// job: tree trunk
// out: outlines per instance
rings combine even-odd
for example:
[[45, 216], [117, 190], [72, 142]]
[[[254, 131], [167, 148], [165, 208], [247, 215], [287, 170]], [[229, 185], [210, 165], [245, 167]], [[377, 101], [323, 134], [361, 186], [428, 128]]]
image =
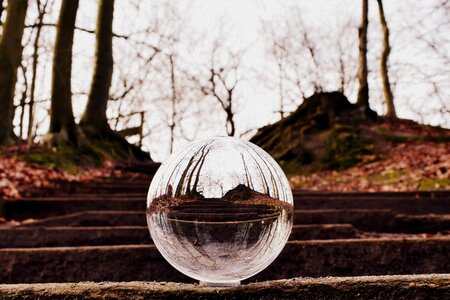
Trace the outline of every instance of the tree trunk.
[[16, 0], [12, 1], [8, 1], [6, 22], [3, 26], [3, 33], [0, 42], [0, 144], [10, 144], [16, 138], [13, 131], [14, 101], [14, 94], [17, 77], [17, 70], [20, 64], [22, 55], [22, 47], [21, 42], [23, 34], [25, 17], [28, 5], [28, 0]]
[[359, 86], [357, 96], [357, 104], [360, 105], [363, 110], [369, 110], [369, 93], [368, 78], [367, 55], [367, 41], [368, 19], [368, 0], [362, 0], [362, 11], [361, 24], [359, 30], [359, 59], [358, 76]]
[[77, 128], [74, 119], [71, 98], [71, 78], [72, 50], [76, 17], [78, 8], [79, 0], [62, 0], [61, 8], [57, 27], [57, 31], [53, 62], [52, 76], [50, 126], [49, 134], [47, 136], [47, 141], [50, 145], [55, 146], [66, 143], [74, 145], [77, 145]]
[[100, 0], [99, 2], [96, 31], [96, 42], [95, 65], [94, 73], [87, 105], [86, 109], [80, 123], [84, 127], [89, 127], [89, 130], [94, 130], [100, 132], [107, 132], [111, 130], [107, 121], [106, 113], [107, 105], [109, 98], [109, 90], [111, 85], [113, 70], [112, 28], [113, 22], [114, 0]]
[[39, 44], [40, 36], [42, 31], [43, 23], [43, 19], [46, 12], [46, 8], [48, 4], [48, 0], [47, 0], [41, 5], [40, 0], [36, 0], [37, 4], [39, 13], [37, 20], [36, 27], [36, 33], [33, 44], [32, 65], [32, 74], [30, 91], [29, 108], [29, 119], [27, 133], [28, 144], [30, 145], [33, 141], [34, 135], [33, 131], [34, 123], [34, 112], [35, 94], [37, 74], [37, 70], [39, 55]]
[[0, 26], [2, 26], [3, 25], [2, 20], [3, 13], [5, 9], [6, 8], [4, 4], [5, 0], [0, 0]]
[[125, 138], [111, 129], [108, 123], [106, 112], [109, 96], [109, 92], [111, 84], [113, 71], [113, 53], [112, 44], [113, 32], [112, 32], [114, 8], [114, 0], [99, 0], [96, 33], [95, 67], [86, 109], [80, 121], [80, 126], [85, 136], [90, 140], [90, 144], [95, 143], [101, 147], [107, 147], [111, 153], [127, 153], [121, 159], [127, 159], [150, 160], [149, 154], [143, 151], [137, 146], [129, 144]]
[[177, 115], [177, 106], [176, 108], [177, 100], [177, 91], [176, 82], [175, 71], [174, 60], [173, 55], [170, 55], [169, 58], [171, 74], [171, 81], [172, 95], [171, 100], [172, 108], [171, 123], [169, 124], [170, 134], [170, 139], [169, 154], [172, 154], [173, 150], [175, 134], [176, 121]]
[[383, 47], [380, 65], [380, 69], [382, 81], [383, 93], [387, 108], [387, 113], [385, 114], [389, 117], [395, 118], [397, 117], [393, 100], [393, 95], [391, 90], [389, 78], [388, 73], [388, 68], [387, 64], [389, 55], [391, 50], [389, 40], [389, 30], [385, 16], [383, 7], [382, 0], [377, 0], [378, 4], [380, 20], [381, 25], [383, 33]]

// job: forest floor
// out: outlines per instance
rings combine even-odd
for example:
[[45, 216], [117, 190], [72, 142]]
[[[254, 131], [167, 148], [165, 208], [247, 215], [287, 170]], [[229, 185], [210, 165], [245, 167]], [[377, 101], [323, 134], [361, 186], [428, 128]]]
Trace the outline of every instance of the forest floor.
[[450, 189], [450, 143], [416, 142], [394, 143], [385, 145], [383, 149], [376, 154], [365, 155], [362, 162], [348, 169], [341, 171], [321, 171], [306, 175], [297, 175], [290, 178], [291, 185], [295, 188], [310, 190], [335, 191], [364, 191], [368, 192], [381, 191], [410, 191], [419, 190]]
[[[25, 159], [26, 155], [30, 150], [23, 145], [19, 145], [0, 150], [0, 198], [13, 199], [18, 199], [28, 195], [36, 189], [50, 189], [56, 186], [58, 182], [64, 181], [67, 182], [87, 182], [97, 178], [116, 176], [120, 177], [124, 171], [116, 170], [114, 164], [110, 161], [104, 161], [102, 167], [96, 167], [64, 168], [50, 164], [33, 163]], [[32, 146], [33, 149], [41, 147], [37, 144]]]

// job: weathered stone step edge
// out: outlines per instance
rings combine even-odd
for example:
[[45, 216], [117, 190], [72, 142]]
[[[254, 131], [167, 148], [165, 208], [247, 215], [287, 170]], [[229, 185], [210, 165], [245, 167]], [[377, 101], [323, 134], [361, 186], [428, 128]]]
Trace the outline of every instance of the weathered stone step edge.
[[[125, 245], [136, 244], [140, 245], [153, 244], [147, 226], [122, 226], [120, 227], [22, 227], [0, 228], [0, 248], [26, 248], [49, 247], [80, 246], [111, 245]], [[327, 224], [323, 225], [295, 225], [290, 236], [290, 240], [300, 240], [343, 239], [358, 238], [359, 234], [354, 227], [348, 224]]]
[[267, 281], [227, 288], [205, 287], [195, 284], [187, 284], [168, 282], [108, 282], [94, 283], [90, 282], [70, 283], [24, 284], [0, 285], [0, 299], [6, 299], [133, 299], [165, 299], [169, 298], [200, 299], [335, 299], [450, 299], [450, 274], [427, 274], [423, 275], [364, 276], [358, 277], [295, 278], [284, 280]]
[[133, 199], [124, 201], [120, 199], [109, 199], [107, 200], [76, 200], [78, 201], [72, 200], [55, 201], [49, 200], [16, 200], [18, 201], [10, 200], [5, 201], [5, 213], [6, 219], [13, 220], [22, 220], [31, 218], [38, 219], [57, 216], [74, 213], [93, 210], [106, 210], [110, 211], [119, 210], [139, 210], [145, 213], [145, 201], [141, 199]]
[[323, 208], [336, 209], [351, 209], [355, 208], [376, 209], [384, 208], [385, 209], [392, 209], [400, 213], [416, 214], [435, 213], [441, 214], [450, 213], [450, 194], [448, 197], [434, 198], [407, 198], [403, 197], [379, 198], [359, 197], [361, 198], [341, 197], [336, 198], [332, 197], [294, 197], [294, 207], [305, 209], [319, 209]]
[[[288, 242], [279, 257], [265, 270], [248, 280], [255, 281], [292, 278], [302, 276], [349, 276], [374, 275], [450, 273], [449, 255], [450, 249], [450, 238], [416, 238], [414, 239], [354, 239], [310, 241], [294, 241]], [[135, 281], [150, 280], [184, 282], [192, 282], [192, 280], [171, 267], [162, 257], [155, 246], [139, 245], [111, 246], [77, 247], [0, 249], [0, 283], [74, 282], [85, 281]]]

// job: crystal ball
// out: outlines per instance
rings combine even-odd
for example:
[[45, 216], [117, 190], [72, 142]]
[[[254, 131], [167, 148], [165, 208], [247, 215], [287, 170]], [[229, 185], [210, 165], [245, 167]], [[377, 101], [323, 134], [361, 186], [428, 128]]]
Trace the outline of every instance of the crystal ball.
[[147, 220], [152, 239], [157, 248], [165, 259], [180, 272], [199, 281], [205, 285], [218, 286], [235, 285], [261, 271], [274, 261], [282, 250], [288, 239], [293, 225], [293, 196], [287, 179], [282, 170], [272, 157], [256, 145], [240, 139], [229, 137], [215, 137], [192, 142], [180, 152], [173, 155], [160, 166], [151, 183], [147, 199]]

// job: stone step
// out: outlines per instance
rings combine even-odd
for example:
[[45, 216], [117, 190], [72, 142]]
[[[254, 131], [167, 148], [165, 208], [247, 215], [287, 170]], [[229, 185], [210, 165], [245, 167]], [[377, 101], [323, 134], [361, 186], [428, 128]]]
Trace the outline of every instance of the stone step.
[[[369, 232], [404, 233], [434, 233], [450, 231], [450, 215], [422, 215], [418, 216], [398, 215], [390, 210], [368, 210], [360, 209], [338, 210], [327, 209], [329, 210], [294, 210], [294, 224], [300, 225], [313, 224], [351, 224], [358, 230]], [[146, 226], [146, 217], [144, 212], [140, 211], [84, 211], [65, 215], [35, 220], [28, 220], [20, 226], [27, 227], [31, 227], [73, 226], [77, 227], [96, 226]]]
[[[122, 182], [112, 182], [108, 183], [100, 182], [96, 183], [94, 182], [79, 184], [76, 183], [70, 184], [65, 183], [60, 185], [58, 188], [58, 192], [70, 194], [87, 193], [85, 194], [106, 193], [133, 193], [137, 192], [142, 193], [147, 193], [151, 180], [140, 183], [138, 182], [134, 183]], [[43, 195], [42, 196], [54, 194], [54, 191], [46, 191], [46, 193], [38, 193], [40, 192], [33, 193], [33, 196]]]
[[[79, 246], [123, 245], [140, 244], [151, 244], [152, 242], [147, 226], [123, 226], [121, 227], [26, 227], [4, 228], [0, 228], [0, 248], [27, 248], [50, 247]], [[359, 234], [350, 224], [326, 224], [324, 225], [295, 225], [290, 236], [290, 240], [310, 240], [331, 239], [358, 238]]]
[[123, 226], [147, 226], [145, 212], [141, 211], [84, 211], [70, 214], [42, 219], [34, 220], [28, 220], [20, 226], [23, 227], [58, 227], [62, 226], [73, 227], [100, 227]]
[[[11, 200], [5, 201], [5, 213], [7, 219], [21, 220], [29, 218], [41, 218], [59, 215], [86, 210], [140, 210], [144, 211], [146, 206], [146, 193], [142, 192], [134, 191], [129, 194], [124, 192], [110, 194], [108, 193], [88, 194], [84, 193], [60, 196], [26, 198], [19, 200]], [[335, 193], [328, 196], [322, 195], [318, 197], [300, 196], [295, 197], [295, 208], [305, 210], [330, 209], [391, 209], [399, 213], [410, 214], [450, 214], [450, 196], [438, 198], [424, 198], [382, 197], [372, 198], [364, 196], [360, 198], [337, 196], [340, 193]]]
[[0, 248], [28, 248], [51, 247], [78, 246], [122, 245], [137, 244], [151, 244], [151, 240], [148, 228], [143, 226], [123, 226], [121, 227], [28, 227], [0, 228]]
[[334, 194], [327, 196], [323, 195], [315, 197], [307, 196], [294, 196], [294, 208], [309, 209], [391, 209], [397, 211], [395, 212], [410, 214], [427, 214], [431, 213], [442, 214], [450, 214], [450, 192], [446, 197], [432, 198], [426, 198], [404, 197], [400, 196], [396, 197], [382, 197], [378, 196], [374, 197], [365, 196], [361, 197], [350, 197]]
[[401, 215], [397, 215], [395, 221], [395, 225], [390, 232], [397, 232], [420, 233], [448, 232], [446, 233], [450, 235], [450, 214], [442, 215], [428, 214], [430, 215]]
[[135, 163], [128, 165], [124, 165], [116, 166], [116, 169], [137, 173], [144, 174], [148, 174], [152, 175], [155, 174], [158, 169], [161, 165], [161, 163], [158, 163], [154, 162], [152, 163], [143, 163], [139, 164]]
[[424, 275], [365, 276], [357, 277], [296, 278], [285, 280], [267, 281], [226, 288], [206, 287], [195, 284], [190, 284], [158, 282], [124, 282], [78, 283], [26, 284], [8, 284], [0, 285], [0, 294], [3, 299], [39, 299], [43, 300], [64, 299], [139, 299], [255, 299], [333, 299], [337, 300], [342, 299], [450, 299], [450, 274], [428, 274]]
[[126, 201], [132, 199], [140, 199], [146, 201], [147, 197], [147, 192], [144, 193], [140, 192], [133, 193], [97, 193], [99, 194], [83, 193], [72, 194], [62, 193], [58, 193], [58, 196], [32, 197], [34, 198], [23, 198], [23, 200], [51, 200], [55, 201], [64, 200], [89, 200], [93, 201], [102, 200], [110, 200], [110, 199]]
[[40, 219], [48, 217], [58, 216], [78, 212], [96, 210], [119, 210], [124, 211], [128, 210], [145, 212], [146, 200], [138, 198], [122, 199], [121, 198], [115, 199], [92, 200], [88, 199], [69, 199], [59, 200], [52, 198], [45, 199], [41, 198], [30, 198], [23, 200], [9, 200], [5, 201], [5, 215], [6, 219], [19, 221], [32, 218], [35, 219]]
[[[450, 273], [450, 266], [448, 254], [450, 250], [450, 238], [382, 239], [355, 239], [308, 241], [294, 241], [288, 242], [279, 257], [266, 269], [249, 280], [254, 281], [273, 279], [281, 279], [305, 276], [317, 277], [324, 276], [351, 276], [370, 275]], [[0, 283], [72, 282], [87, 281], [163, 281], [192, 282], [193, 280], [183, 275], [170, 266], [162, 257], [154, 246], [140, 245], [130, 246], [104, 246], [86, 247], [24, 248], [0, 249]]]

